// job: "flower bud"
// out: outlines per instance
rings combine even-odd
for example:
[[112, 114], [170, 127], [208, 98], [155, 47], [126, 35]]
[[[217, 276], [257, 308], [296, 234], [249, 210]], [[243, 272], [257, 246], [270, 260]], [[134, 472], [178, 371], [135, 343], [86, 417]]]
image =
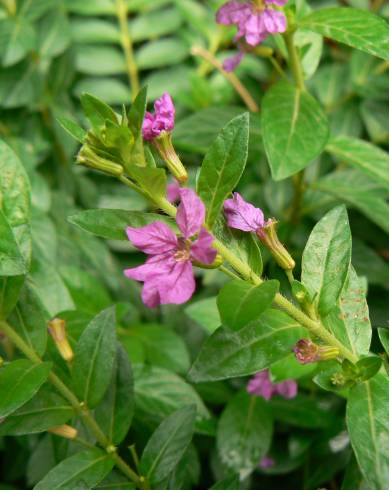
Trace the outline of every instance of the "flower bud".
[[335, 359], [340, 356], [340, 352], [338, 348], [330, 346], [320, 346], [316, 344], [309, 339], [300, 339], [296, 344], [293, 350], [295, 354], [295, 356], [299, 363], [303, 364], [307, 364], [315, 362], [328, 360]]
[[63, 359], [68, 362], [72, 361], [74, 355], [71, 347], [67, 339], [66, 334], [66, 324], [64, 320], [57, 318], [55, 318], [49, 322], [48, 330], [53, 339], [56, 346]]
[[152, 143], [157, 150], [159, 154], [164, 161], [174, 177], [182, 184], [186, 183], [188, 179], [188, 175], [186, 170], [180, 159], [176, 153], [172, 143], [171, 133], [166, 131], [162, 131], [160, 135], [152, 140]]
[[270, 251], [278, 265], [282, 268], [286, 270], [292, 270], [295, 266], [295, 262], [286, 249], [279, 240], [276, 229], [277, 221], [273, 219], [269, 219], [264, 225], [264, 226], [258, 229], [256, 233], [258, 237], [261, 241]]
[[122, 166], [109, 160], [99, 156], [88, 146], [84, 145], [81, 149], [76, 159], [77, 163], [93, 169], [99, 170], [103, 172], [113, 176], [118, 177], [122, 175], [124, 171]]
[[67, 439], [74, 439], [77, 437], [78, 433], [76, 429], [66, 424], [59, 426], [50, 428], [48, 431], [49, 432]]

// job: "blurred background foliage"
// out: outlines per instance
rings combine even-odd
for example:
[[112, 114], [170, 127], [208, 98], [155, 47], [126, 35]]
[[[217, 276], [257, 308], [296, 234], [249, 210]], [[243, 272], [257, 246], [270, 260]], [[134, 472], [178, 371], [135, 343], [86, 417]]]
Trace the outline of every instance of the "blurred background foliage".
[[[216, 434], [216, 417], [242, 381], [222, 382], [192, 386], [185, 381], [185, 374], [204, 337], [219, 326], [214, 296], [225, 279], [214, 271], [202, 271], [196, 296], [186, 308], [164, 307], [157, 311], [147, 310], [140, 301], [138, 285], [123, 278], [122, 269], [138, 261], [140, 256], [125, 242], [100, 240], [70, 224], [66, 218], [82, 208], [146, 209], [147, 204], [141, 198], [111, 179], [73, 165], [77, 145], [63, 130], [56, 119], [66, 116], [84, 123], [78, 96], [87, 91], [114, 106], [129, 105], [135, 91], [129, 82], [131, 69], [126, 58], [126, 29], [130, 34], [140, 86], [147, 84], [150, 102], [168, 90], [177, 105], [177, 122], [173, 137], [176, 148], [189, 167], [193, 182], [199, 163], [218, 132], [232, 117], [245, 111], [241, 100], [226, 78], [209, 63], [191, 54], [192, 46], [201, 46], [221, 61], [233, 52], [232, 32], [215, 24], [214, 14], [221, 1], [157, 0], [2, 0], [0, 10], [0, 137], [15, 153], [27, 171], [32, 193], [32, 266], [28, 281], [51, 317], [60, 313], [67, 319], [70, 335], [75, 340], [92, 316], [114, 302], [117, 306], [120, 338], [135, 366], [136, 418], [133, 435], [141, 445], [152, 427], [185, 402], [194, 401], [203, 415], [195, 442], [185, 456], [190, 463], [181, 467], [182, 489], [200, 481], [199, 459], [204, 469], [200, 488], [206, 488], [213, 478], [222, 478], [226, 471], [213, 442], [209, 451], [209, 438]], [[389, 316], [388, 290], [389, 286], [389, 219], [388, 188], [369, 178], [329, 149], [307, 169], [307, 186], [298, 223], [290, 220], [293, 195], [293, 180], [272, 181], [260, 137], [259, 115], [252, 113], [249, 160], [240, 188], [245, 197], [282, 222], [281, 233], [297, 260], [315, 221], [339, 201], [348, 204], [353, 235], [353, 263], [358, 273], [367, 279], [373, 327], [383, 326]], [[389, 143], [389, 65], [374, 57], [324, 39], [316, 34], [300, 31], [297, 36], [309, 88], [324, 107], [330, 121], [332, 135], [359, 137], [387, 148]], [[329, 394], [324, 404], [319, 396], [306, 401], [299, 399], [287, 412], [280, 401], [274, 417], [280, 421], [274, 450], [278, 455], [277, 464], [266, 473], [278, 475], [281, 489], [288, 477], [288, 488], [300, 488], [304, 461], [311, 460], [311, 473], [305, 476], [305, 488], [315, 488], [332, 479], [346, 464], [350, 451], [337, 436], [342, 428], [341, 401]], [[65, 455], [72, 451], [71, 445], [47, 435], [0, 439], [3, 469], [8, 468], [0, 490], [23, 488], [24, 475], [29, 486], [36, 482]], [[277, 55], [271, 59], [251, 53], [235, 71], [259, 105], [267, 87], [277, 78]], [[352, 0], [345, 2], [296, 0], [297, 12], [305, 13], [313, 8], [344, 4], [364, 9], [371, 8], [369, 0]], [[268, 264], [264, 272], [285, 282], [275, 265]], [[271, 488], [272, 477], [257, 476], [263, 488]], [[276, 35], [266, 45], [283, 50], [282, 44]], [[316, 388], [301, 373], [303, 386], [310, 392]], [[389, 19], [389, 4], [382, 6], [380, 14]], [[125, 5], [126, 26], [119, 14]], [[12, 158], [11, 154], [3, 153], [0, 158]], [[337, 442], [337, 453], [329, 450]]]

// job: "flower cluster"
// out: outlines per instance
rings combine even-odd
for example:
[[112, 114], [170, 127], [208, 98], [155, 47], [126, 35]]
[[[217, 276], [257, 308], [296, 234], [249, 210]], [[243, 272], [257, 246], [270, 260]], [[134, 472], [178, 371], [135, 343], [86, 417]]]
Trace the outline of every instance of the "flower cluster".
[[[237, 0], [230, 0], [219, 9], [216, 15], [216, 19], [217, 23], [225, 25], [235, 25], [238, 30], [235, 39], [239, 41], [242, 37], [249, 46], [256, 46], [265, 40], [268, 35], [272, 34], [285, 32], [286, 28], [286, 18], [283, 12], [274, 9], [274, 5], [281, 7], [286, 4], [287, 0], [261, 0], [241, 2]], [[239, 51], [241, 52], [226, 60], [223, 66], [226, 71], [231, 71], [239, 64], [243, 57], [243, 51]]]
[[145, 115], [142, 130], [144, 139], [150, 141], [160, 136], [162, 132], [169, 132], [174, 129], [175, 119], [175, 108], [170, 94], [164, 93], [160, 98], [156, 100], [154, 105], [155, 115], [147, 111]]
[[[142, 301], [151, 308], [161, 304], [182, 304], [189, 300], [195, 291], [195, 282], [192, 261], [196, 261], [206, 264], [212, 264], [216, 257], [217, 253], [212, 247], [213, 237], [202, 227], [205, 216], [205, 206], [193, 190], [187, 188], [179, 189], [180, 204], [177, 210], [176, 221], [181, 234], [178, 238], [170, 227], [164, 223], [158, 221], [140, 228], [128, 227], [127, 234], [130, 241], [140, 250], [150, 256], [143, 265], [125, 270], [125, 275], [129, 278], [144, 282], [142, 293]], [[198, 239], [191, 240], [196, 234]]]
[[256, 373], [252, 379], [249, 382], [247, 386], [247, 393], [264, 398], [265, 400], [269, 400], [275, 395], [279, 395], [287, 399], [293, 399], [297, 394], [297, 383], [293, 380], [287, 380], [283, 382], [279, 383], [273, 383], [270, 378], [269, 372], [267, 369], [260, 372]]

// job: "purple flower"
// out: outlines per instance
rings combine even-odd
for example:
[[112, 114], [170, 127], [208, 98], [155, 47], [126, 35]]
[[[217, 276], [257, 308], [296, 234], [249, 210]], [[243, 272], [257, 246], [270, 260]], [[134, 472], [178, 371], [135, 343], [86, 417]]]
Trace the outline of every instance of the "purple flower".
[[321, 346], [316, 344], [309, 339], [304, 338], [298, 341], [293, 349], [295, 356], [297, 360], [300, 364], [307, 364], [320, 361], [335, 359], [340, 355], [339, 349], [335, 347], [329, 346]]
[[224, 210], [228, 225], [233, 228], [248, 232], [257, 232], [263, 228], [265, 224], [264, 215], [261, 209], [254, 206], [243, 199], [239, 193], [235, 192], [232, 199], [229, 199], [224, 202]]
[[[142, 300], [149, 307], [154, 307], [161, 304], [182, 304], [189, 300], [195, 290], [195, 283], [192, 260], [207, 264], [211, 264], [215, 260], [217, 253], [212, 247], [213, 237], [202, 226], [205, 216], [205, 206], [192, 189], [184, 188], [179, 191], [181, 202], [177, 211], [176, 222], [183, 236], [177, 237], [171, 229], [164, 223], [158, 221], [140, 228], [127, 227], [127, 234], [130, 241], [139, 249], [149, 256], [144, 265], [123, 271], [128, 278], [144, 282], [142, 293]], [[198, 233], [198, 238], [192, 242], [191, 238]]]
[[273, 466], [274, 466], [275, 462], [270, 456], [265, 456], [260, 460], [259, 465], [259, 467], [262, 469], [267, 469]]
[[266, 400], [270, 400], [273, 395], [279, 395], [287, 399], [294, 398], [297, 394], [297, 383], [293, 380], [287, 380], [283, 382], [279, 383], [272, 383], [269, 375], [269, 371], [267, 369], [262, 371], [255, 374], [253, 378], [251, 378], [247, 386], [247, 392], [253, 395], [262, 397]]
[[283, 12], [274, 9], [272, 5], [274, 4], [280, 7], [286, 4], [287, 0], [264, 0], [262, 8], [253, 2], [247, 1], [242, 3], [235, 0], [231, 0], [222, 6], [218, 11], [216, 15], [216, 19], [217, 23], [225, 25], [236, 25], [238, 29], [235, 39], [239, 39], [243, 37], [248, 45], [255, 46], [261, 43], [270, 34], [286, 31], [286, 18]]
[[223, 63], [223, 68], [226, 72], [230, 72], [234, 71], [236, 67], [240, 64], [244, 56], [244, 51], [240, 51], [234, 55], [233, 56], [226, 59]]
[[177, 181], [175, 181], [167, 185], [167, 198], [169, 202], [174, 203], [180, 200], [180, 187]]
[[160, 136], [163, 131], [168, 132], [173, 131], [175, 119], [175, 108], [171, 97], [168, 93], [164, 93], [160, 98], [156, 100], [154, 105], [155, 115], [147, 111], [145, 115], [142, 129], [144, 140], [152, 140]]

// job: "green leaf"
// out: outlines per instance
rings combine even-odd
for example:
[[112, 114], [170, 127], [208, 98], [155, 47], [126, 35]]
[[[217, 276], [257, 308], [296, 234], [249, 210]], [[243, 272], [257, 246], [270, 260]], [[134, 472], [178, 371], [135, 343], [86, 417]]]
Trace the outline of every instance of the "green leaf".
[[291, 379], [297, 379], [306, 377], [310, 376], [311, 378], [313, 374], [317, 369], [317, 363], [303, 364], [299, 363], [296, 358], [294, 354], [291, 354], [286, 357], [272, 364], [270, 368], [271, 378], [273, 382], [277, 383], [285, 381]]
[[10, 363], [0, 369], [0, 391], [2, 394], [0, 401], [0, 417], [6, 417], [32, 398], [49, 376], [51, 365], [50, 363], [33, 364], [32, 362], [25, 359], [20, 359]]
[[311, 429], [316, 429], [328, 427], [331, 423], [331, 414], [330, 407], [323, 406], [323, 400], [313, 398], [299, 393], [294, 399], [284, 399], [280, 397], [274, 397], [269, 402], [271, 413], [275, 419], [294, 426]]
[[131, 326], [129, 330], [126, 330], [131, 339], [139, 339], [142, 343], [145, 350], [147, 361], [151, 364], [162, 367], [181, 374], [186, 374], [190, 366], [190, 357], [185, 343], [182, 338], [166, 325], [141, 324], [136, 326]]
[[96, 420], [108, 438], [114, 445], [118, 445], [126, 436], [132, 421], [134, 410], [134, 386], [131, 366], [126, 353], [122, 347], [118, 347], [116, 359], [111, 383], [102, 401], [95, 411]]
[[182, 19], [181, 16], [176, 8], [169, 8], [167, 9], [159, 10], [151, 12], [146, 12], [143, 14], [132, 19], [129, 25], [130, 34], [133, 41], [135, 42], [144, 41], [150, 39], [177, 32], [182, 23]]
[[5, 276], [0, 278], [0, 319], [7, 318], [9, 314], [14, 308], [18, 300], [19, 294], [24, 282], [24, 276]]
[[378, 331], [379, 337], [382, 344], [387, 354], [389, 355], [389, 329], [385, 328], [379, 328]]
[[239, 490], [240, 488], [240, 484], [239, 477], [237, 476], [232, 476], [218, 482], [209, 489], [210, 490]]
[[7, 417], [0, 425], [0, 435], [20, 435], [44, 432], [50, 428], [64, 424], [75, 415], [71, 406], [49, 386], [43, 385], [36, 395], [29, 401], [20, 408]]
[[59, 8], [53, 10], [44, 17], [39, 25], [38, 40], [38, 48], [39, 54], [42, 59], [50, 59], [58, 56], [64, 52], [71, 42], [71, 35], [69, 22], [64, 10], [60, 5]]
[[128, 170], [129, 175], [136, 180], [137, 183], [152, 197], [166, 197], [167, 182], [167, 178], [165, 169], [161, 168], [131, 166]]
[[135, 61], [138, 67], [142, 70], [174, 65], [182, 62], [189, 54], [189, 48], [182, 40], [175, 38], [165, 38], [163, 39], [149, 42], [142, 45], [136, 52], [135, 57]]
[[116, 124], [118, 123], [117, 117], [114, 111], [105, 103], [96, 97], [88, 93], [84, 93], [81, 97], [81, 102], [85, 115], [89, 120], [94, 130], [99, 134], [101, 129], [105, 124], [106, 120], [108, 120]]
[[355, 167], [365, 173], [384, 187], [389, 188], [389, 154], [377, 147], [363, 140], [342, 136], [331, 139], [325, 150], [334, 156], [341, 162], [345, 162]]
[[141, 472], [149, 481], [153, 485], [159, 483], [167, 477], [174, 469], [185, 452], [192, 438], [196, 415], [196, 406], [190, 405], [179, 410], [173, 413], [160, 424], [149, 440], [143, 452], [140, 463], [140, 468]]
[[135, 490], [135, 485], [129, 482], [128, 479], [121, 474], [113, 471], [95, 488], [109, 490]]
[[213, 226], [219, 214], [224, 201], [230, 194], [237, 185], [244, 170], [247, 158], [249, 129], [249, 118], [247, 113], [235, 118], [223, 128], [204, 158], [198, 180], [197, 187], [197, 191], [207, 208], [207, 215], [206, 221], [209, 227]]
[[314, 188], [329, 194], [357, 209], [389, 234], [389, 205], [387, 202], [388, 193], [377, 183], [367, 179], [365, 175], [355, 170], [344, 170], [334, 172], [321, 179], [312, 185]]
[[249, 474], [257, 467], [260, 460], [267, 452], [270, 446], [273, 432], [273, 421], [266, 401], [259, 397], [251, 396], [245, 392], [240, 392], [228, 403], [221, 415], [218, 426], [217, 437], [217, 448], [222, 462], [229, 468], [240, 474], [241, 478], [245, 478]]
[[233, 330], [238, 330], [245, 326], [252, 321], [258, 318], [260, 314], [270, 307], [279, 288], [279, 282], [275, 280], [271, 280], [259, 285], [253, 285], [241, 280], [235, 280], [225, 285], [219, 293], [217, 301], [221, 319], [223, 324]]
[[34, 350], [40, 357], [45, 353], [47, 340], [47, 324], [49, 317], [39, 298], [30, 286], [26, 284], [21, 292], [19, 301], [9, 320], [13, 328], [33, 351]]
[[373, 377], [380, 369], [382, 365], [382, 359], [375, 355], [370, 355], [363, 358], [358, 361], [355, 366], [358, 374], [358, 381], [366, 381]]
[[74, 388], [77, 395], [88, 407], [93, 408], [98, 404], [104, 395], [111, 380], [116, 351], [116, 322], [114, 310], [112, 307], [103, 311], [92, 320], [82, 334], [76, 346], [72, 375]]
[[350, 390], [347, 406], [346, 419], [352, 446], [362, 473], [369, 487], [373, 490], [382, 490], [386, 488], [389, 475], [389, 447], [387, 443], [387, 437], [389, 430], [387, 414], [389, 383], [387, 376], [379, 373], [368, 381], [359, 384]]
[[316, 296], [315, 300], [320, 314], [326, 315], [336, 304], [346, 279], [351, 259], [351, 234], [346, 210], [344, 206], [339, 206], [327, 213], [315, 226], [304, 249], [302, 261], [302, 282], [308, 289], [312, 298]]
[[162, 221], [170, 225], [174, 223], [173, 220], [162, 215], [137, 211], [131, 211], [116, 209], [89, 209], [91, 210], [82, 211], [68, 218], [69, 222], [88, 232], [101, 237], [114, 240], [128, 240], [126, 233], [127, 226], [137, 227], [141, 227], [156, 221]]
[[89, 93], [103, 100], [108, 104], [116, 104], [114, 105], [128, 104], [131, 100], [131, 92], [128, 86], [120, 80], [108, 77], [87, 77], [77, 81], [72, 92], [78, 97], [81, 97], [83, 93]]
[[27, 266], [20, 249], [9, 224], [0, 208], [0, 276], [18, 276], [27, 273]]
[[111, 44], [120, 43], [120, 32], [117, 26], [113, 22], [96, 18], [86, 19], [81, 19], [76, 17], [71, 20], [71, 26], [72, 39], [78, 44], [84, 43], [87, 44], [104, 44], [108, 43]]
[[57, 119], [59, 120], [58, 121], [63, 128], [75, 139], [79, 142], [83, 144], [86, 134], [85, 130], [72, 120], [65, 117], [61, 117]]
[[126, 67], [124, 54], [120, 50], [113, 46], [85, 45], [75, 45], [75, 52], [76, 57], [75, 61], [78, 72], [89, 75], [97, 76], [118, 75], [126, 73]]
[[175, 411], [190, 404], [196, 405], [197, 411], [197, 418], [198, 424], [202, 421], [209, 419], [210, 415], [202, 400], [192, 386], [177, 375], [165, 369], [153, 366], [135, 364], [133, 367], [135, 382], [136, 415], [149, 422], [154, 423], [159, 423], [168, 416]]
[[128, 125], [134, 137], [134, 144], [131, 150], [131, 163], [135, 165], [144, 166], [146, 165], [143, 143], [142, 127], [147, 103], [147, 87], [143, 87], [139, 92], [130, 108], [128, 115]]
[[105, 452], [99, 449], [95, 448], [77, 453], [70, 457], [64, 460], [49, 472], [34, 488], [34, 490], [75, 490], [78, 482], [82, 481], [86, 484], [87, 488], [93, 488], [110, 472], [114, 464], [113, 459]]
[[33, 25], [24, 18], [20, 16], [13, 18], [11, 17], [0, 21], [0, 49], [1, 55], [0, 57], [2, 66], [11, 66], [24, 59], [27, 54], [36, 47], [36, 32]]
[[325, 325], [341, 342], [345, 347], [349, 349], [355, 354], [367, 354], [369, 351], [372, 333], [371, 328], [364, 284], [364, 280], [359, 278], [352, 267], [350, 267], [349, 274], [338, 301], [334, 308], [327, 317], [323, 319]]
[[252, 374], [268, 367], [274, 362], [289, 354], [293, 346], [300, 338], [304, 337], [304, 329], [284, 312], [272, 309], [268, 309], [256, 320], [240, 330], [235, 332], [225, 327], [221, 327], [205, 341], [200, 352], [189, 373], [189, 378], [195, 382], [211, 381], [236, 377]]
[[386, 21], [378, 16], [373, 14], [366, 10], [362, 10], [351, 8], [329, 8], [315, 11], [303, 19], [299, 22], [299, 27], [313, 31], [347, 45], [361, 50], [378, 57], [389, 60], [389, 27]]
[[282, 180], [298, 172], [303, 169], [322, 152], [328, 140], [329, 132], [327, 117], [318, 102], [307, 92], [299, 89], [287, 82], [281, 81], [269, 89], [266, 93], [262, 103], [262, 113], [261, 124], [265, 149], [273, 179]]
[[216, 297], [212, 297], [204, 299], [191, 303], [185, 310], [186, 314], [194, 321], [200, 325], [207, 333], [212, 334], [221, 324], [220, 316], [217, 305]]

